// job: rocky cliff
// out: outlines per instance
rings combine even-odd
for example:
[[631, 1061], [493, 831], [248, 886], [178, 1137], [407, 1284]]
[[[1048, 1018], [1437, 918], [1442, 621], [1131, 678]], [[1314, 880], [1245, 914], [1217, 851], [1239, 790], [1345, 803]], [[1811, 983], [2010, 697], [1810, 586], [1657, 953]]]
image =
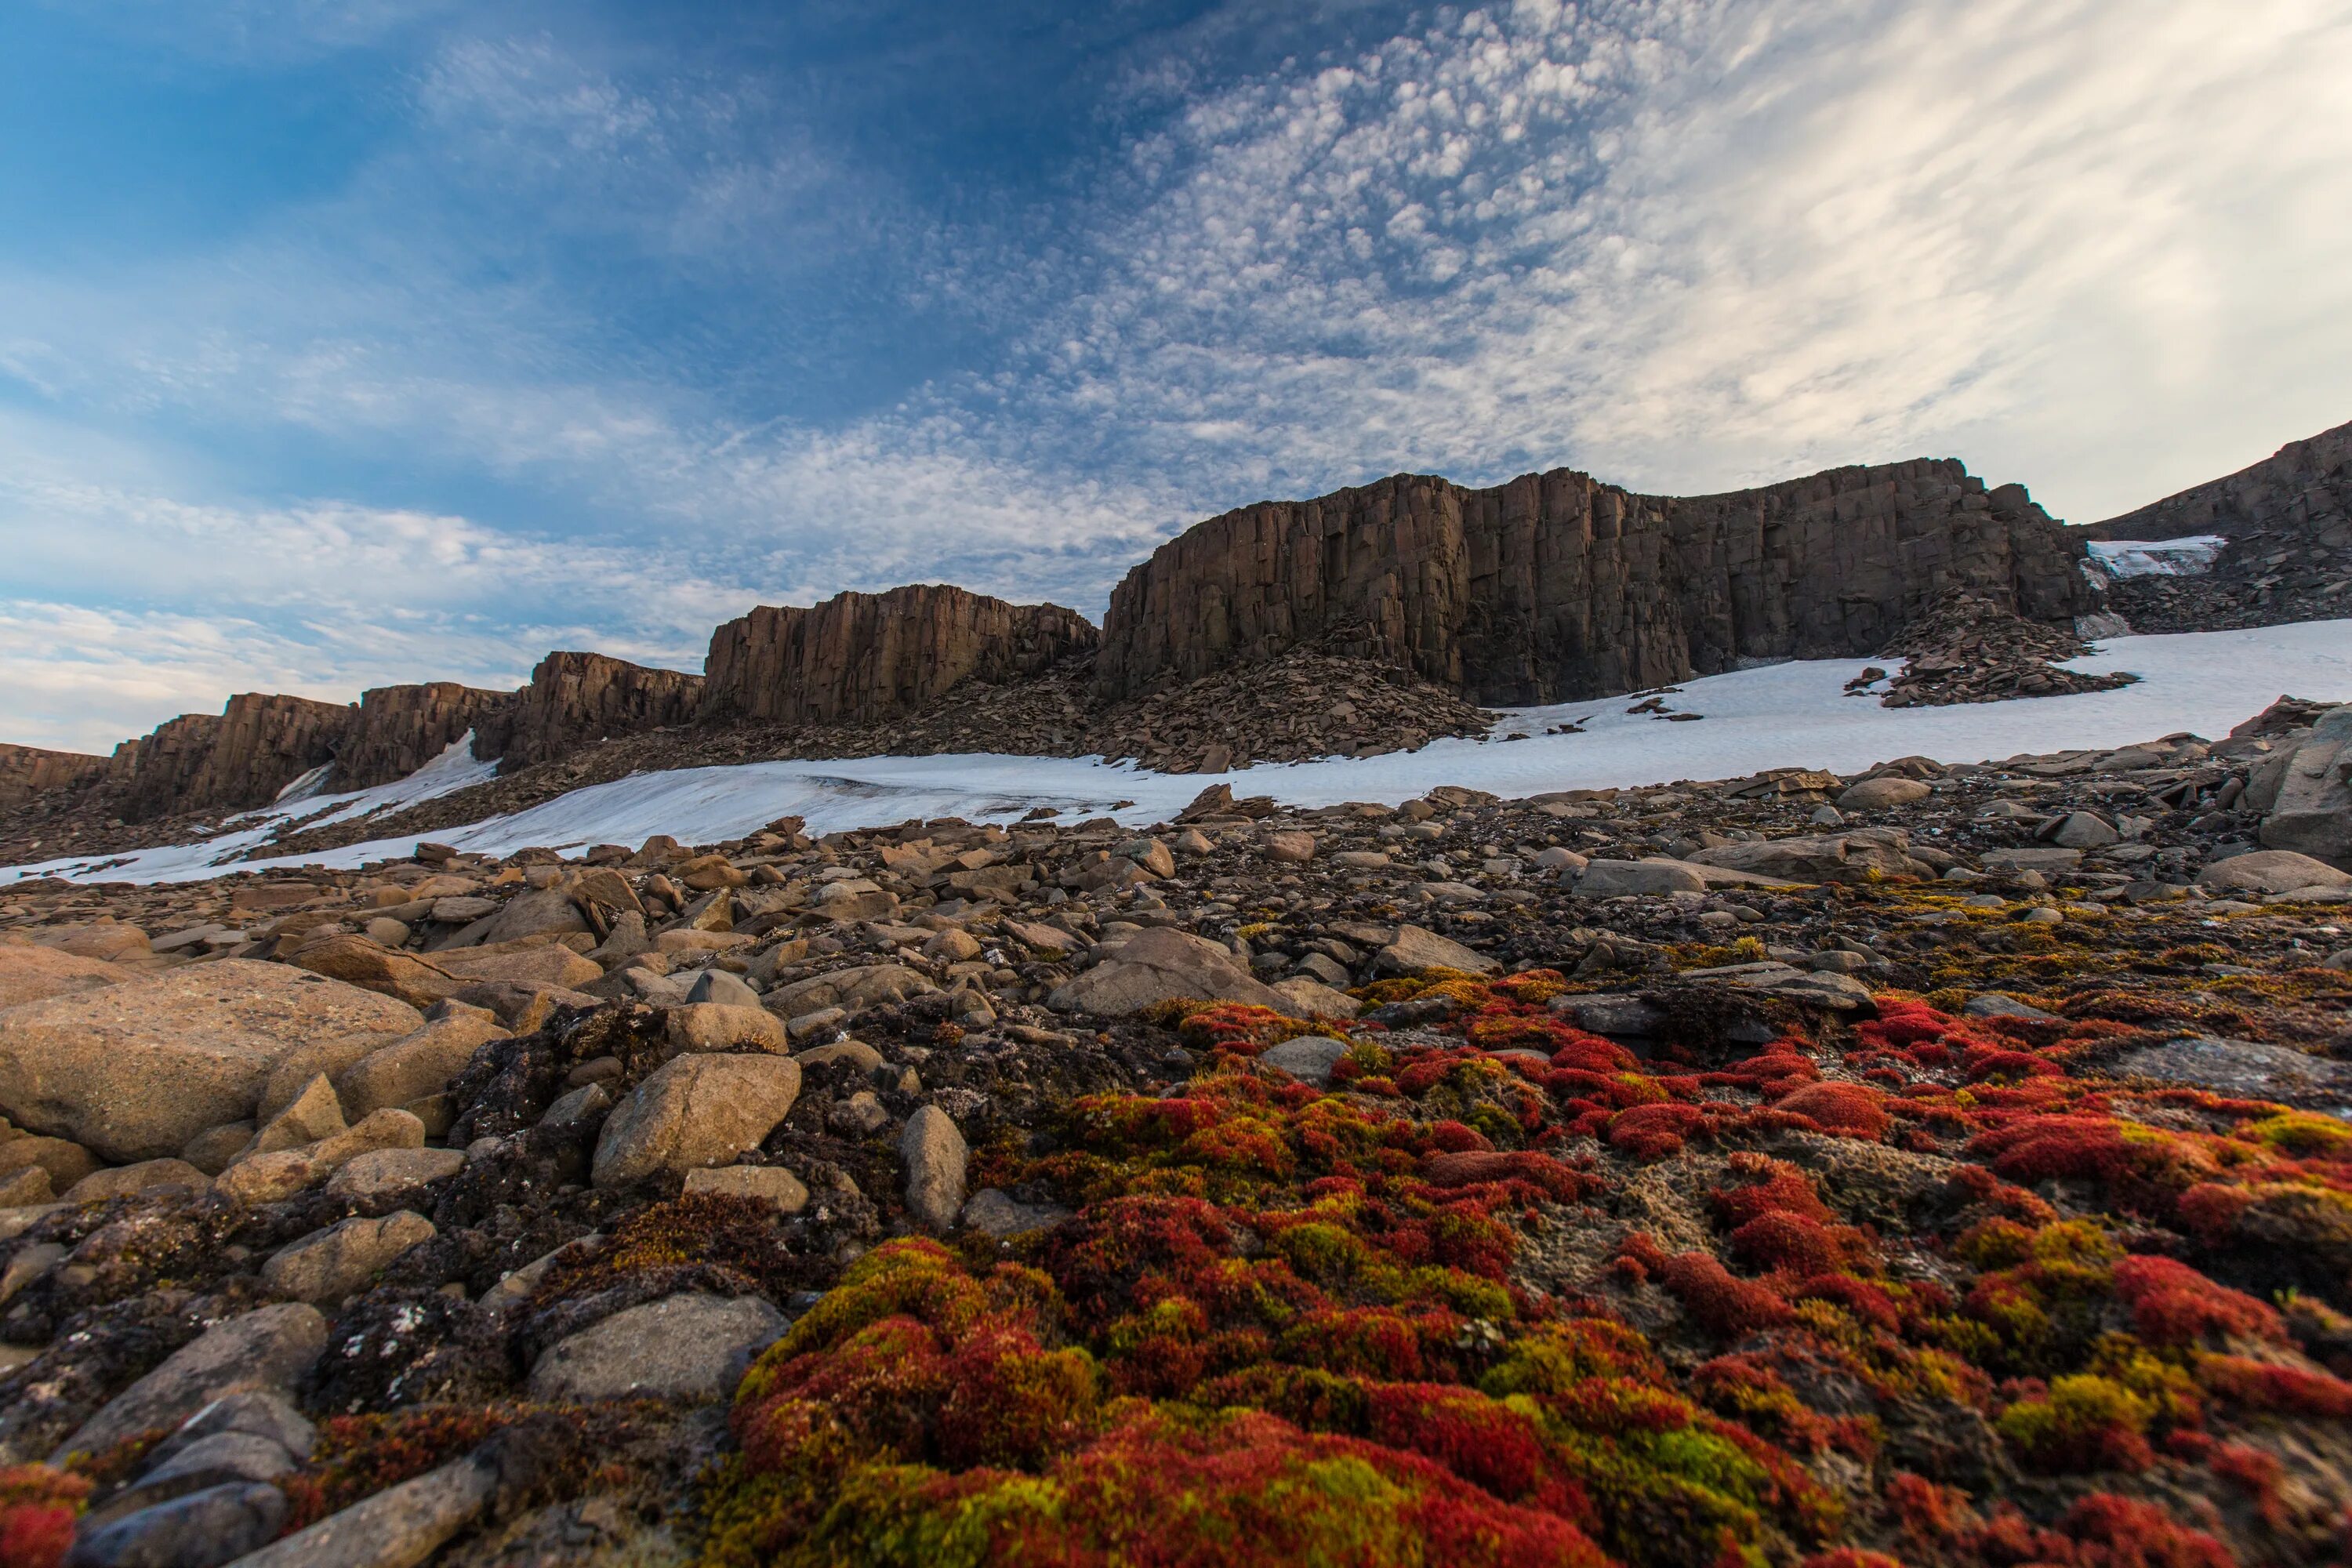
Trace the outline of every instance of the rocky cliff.
[[13, 808], [36, 799], [66, 795], [105, 781], [110, 762], [103, 756], [65, 752], [21, 745], [0, 743], [0, 808]]
[[1096, 628], [1076, 613], [1052, 605], [1018, 605], [950, 585], [906, 585], [880, 595], [845, 593], [810, 608], [762, 606], [715, 630], [707, 660], [701, 714], [712, 721], [748, 720], [784, 723], [864, 722], [911, 710], [966, 680], [999, 683], [1037, 673], [1097, 642]]
[[134, 744], [130, 759], [110, 769], [121, 816], [135, 823], [179, 812], [236, 809], [266, 805], [299, 775], [331, 760], [352, 721], [354, 707], [278, 694], [247, 693], [231, 697], [222, 715], [192, 714], [171, 720]]
[[362, 789], [404, 777], [435, 758], [470, 730], [478, 731], [517, 700], [518, 694], [469, 688], [450, 681], [373, 689], [364, 692], [348, 732], [336, 752], [331, 787], [340, 790]]
[[1213, 518], [1159, 549], [1114, 591], [1097, 664], [1098, 692], [1122, 698], [1311, 640], [1402, 666], [1485, 703], [1524, 704], [1625, 691], [1733, 668], [1742, 660], [1874, 653], [1943, 590], [1967, 589], [2033, 619], [2064, 619], [2089, 606], [2091, 591], [2075, 565], [2084, 552], [2014, 484], [1990, 490], [1955, 460], [1923, 460], [1835, 470], [1762, 489], [1694, 498], [1642, 497], [1565, 468], [1473, 490], [1431, 476], [1400, 476], [1305, 502], [1265, 502]]
[[2100, 540], [2155, 541], [2213, 533], [2234, 539], [2254, 532], [2286, 530], [2336, 549], [2352, 548], [2352, 424], [2345, 424], [2305, 440], [2289, 443], [2271, 458], [2226, 477], [2202, 484], [2082, 530], [2083, 537]]
[[593, 652], [551, 651], [534, 669], [530, 682], [504, 705], [478, 714], [475, 754], [513, 766], [551, 760], [584, 742], [688, 721], [696, 715], [704, 678], [685, 672], [644, 667]]

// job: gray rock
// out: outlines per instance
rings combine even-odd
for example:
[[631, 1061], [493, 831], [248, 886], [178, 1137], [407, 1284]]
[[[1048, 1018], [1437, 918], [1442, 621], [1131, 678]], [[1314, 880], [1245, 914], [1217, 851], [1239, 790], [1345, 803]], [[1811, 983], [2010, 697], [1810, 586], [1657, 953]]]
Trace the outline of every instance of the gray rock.
[[233, 1481], [205, 1488], [112, 1519], [80, 1531], [69, 1561], [74, 1568], [218, 1568], [265, 1547], [283, 1526], [289, 1504], [275, 1486]]
[[2307, 889], [2326, 889], [2352, 886], [2352, 873], [2346, 873], [2307, 855], [2291, 850], [2269, 849], [2234, 856], [2208, 865], [2197, 877], [2197, 883], [2210, 890], [2278, 894]]
[[2008, 1016], [2035, 1021], [2061, 1021], [2058, 1016], [2006, 994], [1989, 993], [1972, 996], [1963, 1005], [1962, 1011], [1967, 1016], [1980, 1017]]
[[1333, 1068], [1352, 1048], [1348, 1042], [1325, 1037], [1301, 1037], [1281, 1042], [1262, 1053], [1257, 1059], [1262, 1065], [1283, 1071], [1297, 1080], [1319, 1088], [1330, 1085]]
[[263, 1281], [279, 1294], [315, 1303], [333, 1303], [365, 1288], [378, 1272], [412, 1247], [434, 1237], [436, 1228], [421, 1215], [403, 1209], [379, 1218], [355, 1216], [295, 1242], [274, 1254], [260, 1269]]
[[625, 1186], [656, 1174], [731, 1163], [759, 1144], [790, 1111], [800, 1091], [801, 1068], [790, 1058], [768, 1055], [697, 1054], [677, 1057], [651, 1074], [606, 1118], [595, 1148], [592, 1181], [599, 1187]]
[[1003, 1240], [1051, 1226], [1070, 1216], [1072, 1211], [1056, 1205], [1026, 1204], [1016, 1201], [1000, 1189], [987, 1188], [974, 1194], [963, 1206], [961, 1215], [961, 1226]]
[[1055, 1010], [1116, 1016], [1132, 1016], [1161, 1002], [1181, 999], [1237, 1002], [1264, 1006], [1287, 1016], [1303, 1016], [1300, 1007], [1279, 992], [1251, 976], [1226, 949], [1213, 942], [1166, 927], [1140, 931], [1110, 952], [1097, 964], [1055, 990], [1047, 1004]]
[[765, 1301], [751, 1297], [731, 1300], [688, 1292], [622, 1311], [558, 1342], [542, 1353], [531, 1371], [529, 1385], [532, 1398], [553, 1401], [582, 1401], [631, 1397], [720, 1399], [730, 1394], [753, 1358], [783, 1332], [790, 1321]]
[[740, 976], [724, 970], [713, 968], [702, 971], [689, 988], [687, 996], [688, 1004], [712, 1004], [752, 1009], [760, 1008], [760, 994]]
[[533, 935], [592, 931], [589, 922], [566, 891], [551, 888], [523, 892], [507, 900], [478, 937], [479, 945], [493, 945]]
[[796, 1215], [805, 1208], [810, 1195], [804, 1184], [790, 1171], [780, 1167], [738, 1165], [698, 1169], [687, 1173], [683, 1184], [685, 1193], [712, 1193], [765, 1200], [781, 1213]]
[[2115, 827], [2095, 814], [2079, 811], [2068, 814], [2048, 836], [2047, 841], [2062, 847], [2086, 849], [2108, 847], [2120, 842], [2120, 836]]
[[1635, 861], [1602, 858], [1591, 860], [1577, 877], [1573, 890], [1581, 897], [1658, 896], [1679, 892], [1704, 893], [1708, 884], [1705, 875], [1696, 868], [1675, 860], [1662, 858]]
[[1374, 968], [1381, 973], [1409, 974], [1437, 968], [1460, 970], [1476, 973], [1491, 973], [1502, 967], [1494, 960], [1465, 946], [1416, 925], [1401, 924], [1394, 938], [1374, 954]]
[[1552, 1011], [1588, 1033], [1616, 1038], [1644, 1039], [1654, 1037], [1667, 1022], [1667, 1015], [1662, 1008], [1635, 995], [1597, 994], [1558, 997], [1549, 1005]]
[[53, 1463], [74, 1452], [95, 1453], [152, 1427], [173, 1427], [217, 1398], [249, 1390], [283, 1390], [309, 1371], [325, 1347], [327, 1321], [315, 1308], [301, 1303], [268, 1306], [215, 1325], [109, 1403], [59, 1447]]
[[2352, 1099], [2352, 1067], [2276, 1045], [2208, 1037], [2182, 1037], [2126, 1054], [2111, 1065], [2116, 1074], [2185, 1084], [2239, 1098], [2276, 1099], [2283, 1095], [2333, 1091]]
[[170, 1459], [184, 1447], [218, 1434], [237, 1433], [267, 1437], [298, 1459], [309, 1457], [316, 1443], [316, 1429], [283, 1394], [270, 1390], [256, 1389], [227, 1394], [206, 1405], [149, 1454], [149, 1464], [157, 1466]]
[[414, 1568], [483, 1515], [498, 1489], [495, 1467], [469, 1457], [395, 1486], [236, 1561], [238, 1568]]
[[1896, 775], [1887, 775], [1860, 781], [1843, 791], [1836, 799], [1836, 806], [1847, 811], [1892, 809], [1927, 799], [1933, 794], [1931, 787], [1923, 782]]
[[2033, 847], [1989, 850], [1980, 858], [1985, 869], [2018, 872], [2051, 872], [2069, 870], [2078, 867], [2082, 860], [2082, 850], [2053, 847]]
[[2267, 847], [2352, 864], [2352, 705], [2331, 709], [2315, 719], [2309, 737], [2297, 747], [2280, 772], [2275, 796], [2261, 829], [2261, 841]]
[[381, 1150], [361, 1155], [340, 1169], [327, 1184], [326, 1191], [362, 1200], [371, 1200], [413, 1190], [455, 1174], [466, 1165], [465, 1154], [456, 1150], [421, 1148]]
[[969, 1146], [952, 1120], [935, 1105], [924, 1105], [909, 1118], [900, 1136], [899, 1152], [906, 1170], [906, 1201], [914, 1216], [929, 1229], [943, 1233], [953, 1228], [964, 1200]]
[[590, 1082], [567, 1092], [552, 1102], [541, 1116], [539, 1125], [551, 1129], [583, 1133], [604, 1120], [613, 1104], [612, 1096], [601, 1082]]

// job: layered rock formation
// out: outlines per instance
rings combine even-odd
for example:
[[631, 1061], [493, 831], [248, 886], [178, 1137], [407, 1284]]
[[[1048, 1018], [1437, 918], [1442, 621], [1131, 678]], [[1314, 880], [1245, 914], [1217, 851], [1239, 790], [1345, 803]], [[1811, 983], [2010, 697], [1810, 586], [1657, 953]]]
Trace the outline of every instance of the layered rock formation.
[[685, 672], [645, 667], [591, 652], [554, 651], [535, 666], [531, 681], [504, 705], [480, 711], [476, 723], [476, 755], [513, 766], [553, 759], [584, 742], [685, 722], [694, 717], [700, 700], [704, 678]]
[[2155, 541], [2213, 533], [2235, 540], [2250, 533], [2287, 529], [2340, 548], [2352, 548], [2352, 424], [2343, 425], [2305, 440], [2289, 443], [2271, 458], [2226, 477], [2205, 483], [2084, 529], [2084, 537], [2099, 540]]
[[1261, 503], [1211, 519], [1160, 548], [1114, 591], [1097, 667], [1099, 692], [1122, 698], [1309, 640], [1400, 665], [1484, 703], [1528, 704], [1630, 690], [1730, 668], [1742, 660], [1868, 654], [1948, 590], [1968, 590], [2033, 620], [2061, 620], [2090, 607], [2092, 591], [2075, 566], [2084, 552], [2014, 484], [1990, 490], [1955, 460], [1924, 460], [1836, 470], [1754, 490], [1685, 499], [1638, 496], [1565, 468], [1475, 491], [1430, 476], [1399, 476], [1309, 501]]
[[104, 781], [110, 761], [103, 756], [65, 752], [22, 745], [0, 743], [0, 808], [14, 808], [37, 799], [65, 795]]
[[715, 630], [707, 660], [702, 717], [793, 724], [862, 722], [909, 711], [969, 679], [993, 684], [1039, 674], [1064, 658], [1096, 646], [1097, 630], [1076, 613], [1051, 605], [1018, 605], [950, 585], [919, 584], [879, 594], [845, 593], [810, 608], [762, 606]]
[[121, 816], [134, 823], [179, 812], [245, 808], [268, 804], [299, 775], [331, 761], [352, 721], [354, 707], [278, 694], [247, 693], [231, 697], [222, 715], [190, 714], [168, 721], [135, 744], [127, 763], [109, 770]]
[[453, 681], [373, 689], [364, 692], [347, 735], [336, 752], [332, 787], [344, 790], [366, 788], [404, 777], [437, 756], [470, 730], [478, 731], [516, 701], [519, 694], [468, 688]]

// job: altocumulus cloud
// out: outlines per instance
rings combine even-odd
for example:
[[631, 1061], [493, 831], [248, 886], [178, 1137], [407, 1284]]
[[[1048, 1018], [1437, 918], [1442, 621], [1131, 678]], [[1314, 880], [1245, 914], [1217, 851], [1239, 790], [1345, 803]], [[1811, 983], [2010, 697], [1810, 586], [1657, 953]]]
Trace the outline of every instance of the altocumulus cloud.
[[[691, 666], [709, 624], [753, 604], [929, 578], [1098, 609], [1115, 576], [1149, 544], [1210, 510], [1415, 468], [1481, 482], [1564, 462], [1651, 490], [1727, 489], [1840, 462], [1951, 453], [2085, 521], [2238, 466], [2352, 413], [2352, 8], [2336, 0], [2150, 5], [2143, 0], [1527, 0], [1424, 16], [1398, 32], [1225, 79], [1144, 54], [1048, 186], [942, 212], [900, 171], [829, 136], [786, 84], [709, 65], [674, 68], [429, 6], [305, 7], [304, 47], [423, 30], [404, 133], [331, 197], [204, 253], [89, 276], [1, 264], [0, 372], [41, 415], [0, 422], [0, 526], [23, 569], [0, 656], [34, 677], [0, 700], [9, 737], [96, 746], [238, 687], [341, 695], [394, 678], [509, 679], [562, 643]], [[356, 460], [288, 480], [236, 445], [286, 433]], [[620, 265], [532, 265], [540, 233], [592, 242]], [[655, 308], [678, 293], [730, 300], [719, 315]]]

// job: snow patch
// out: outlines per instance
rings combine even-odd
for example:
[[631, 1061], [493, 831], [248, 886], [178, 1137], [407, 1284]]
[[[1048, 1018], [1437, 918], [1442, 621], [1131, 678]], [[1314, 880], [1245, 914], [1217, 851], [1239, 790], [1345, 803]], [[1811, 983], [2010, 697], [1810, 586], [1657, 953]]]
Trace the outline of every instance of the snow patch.
[[2158, 575], [2176, 576], [2199, 574], [2210, 570], [2227, 542], [2222, 535], [2196, 535], [2158, 542], [2090, 542], [2087, 547], [2091, 557], [2109, 579]]
[[[743, 837], [781, 816], [800, 815], [816, 834], [939, 816], [1003, 822], [1050, 806], [1065, 820], [1104, 815], [1134, 826], [1166, 820], [1213, 783], [1308, 808], [1354, 800], [1397, 803], [1450, 783], [1517, 797], [1549, 791], [1730, 778], [1777, 766], [1807, 766], [1850, 773], [1905, 754], [1959, 763], [2071, 749], [2114, 748], [2183, 731], [2217, 738], [2282, 694], [2352, 701], [2352, 621], [2339, 620], [2236, 631], [2117, 637], [2066, 668], [2090, 672], [2129, 669], [2142, 679], [2115, 690], [1986, 704], [1894, 709], [1843, 689], [1869, 660], [1793, 661], [1691, 680], [1664, 697], [1664, 714], [1629, 712], [1642, 694], [1505, 711], [1494, 737], [1527, 731], [1526, 741], [1442, 739], [1415, 752], [1259, 766], [1218, 775], [1167, 775], [1087, 759], [968, 755], [777, 762], [647, 773], [575, 791], [523, 811], [433, 834], [436, 840], [493, 854], [537, 845], [576, 855], [597, 842], [635, 844], [656, 833], [694, 844]], [[205, 843], [0, 869], [0, 887], [14, 876], [168, 882], [212, 877], [291, 816], [317, 825], [426, 799], [489, 778], [495, 766], [472, 761], [467, 739], [408, 779], [373, 790], [246, 814]], [[236, 870], [305, 864], [345, 868], [412, 853], [413, 837], [357, 844], [311, 856], [236, 863]], [[1584, 727], [1573, 735], [1542, 732], [1568, 722]], [[1700, 721], [1669, 721], [1671, 713], [1698, 713]]]

